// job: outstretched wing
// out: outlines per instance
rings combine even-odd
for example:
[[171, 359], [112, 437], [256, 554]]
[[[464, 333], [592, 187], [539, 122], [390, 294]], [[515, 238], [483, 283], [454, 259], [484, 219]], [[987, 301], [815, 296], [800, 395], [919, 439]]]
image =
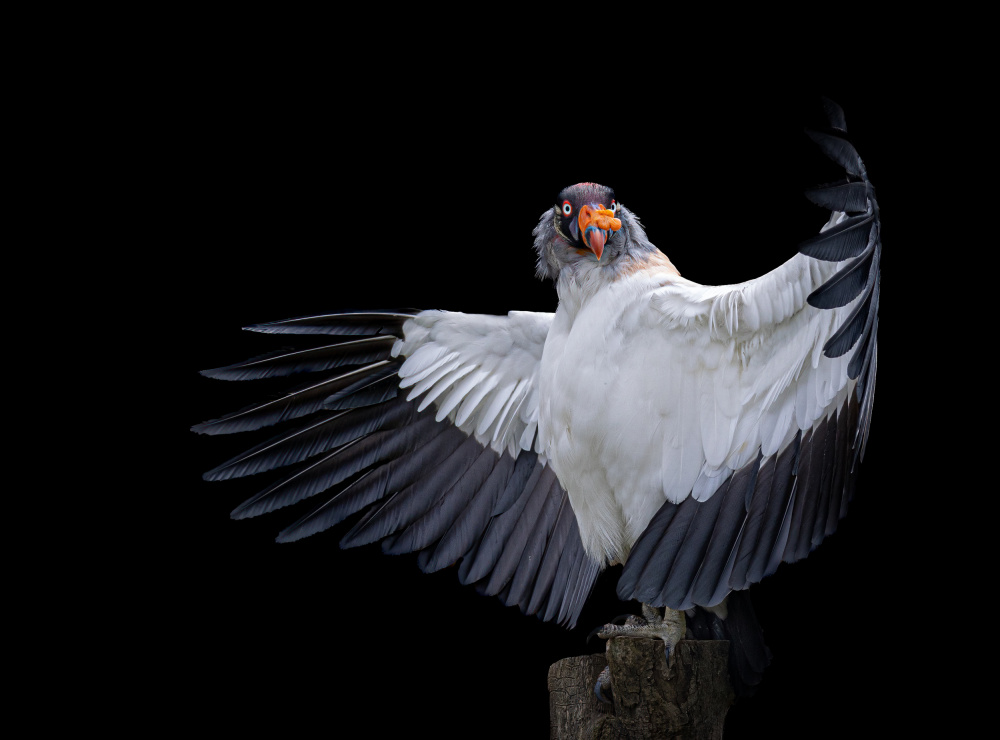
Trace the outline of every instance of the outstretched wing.
[[192, 428], [207, 435], [248, 431], [299, 418], [302, 423], [205, 473], [208, 480], [233, 478], [294, 465], [287, 474], [236, 508], [233, 518], [252, 517], [319, 496], [319, 503], [279, 534], [278, 541], [289, 542], [327, 529], [353, 515], [364, 512], [340, 543], [346, 547], [381, 541], [387, 553], [419, 552], [418, 563], [426, 573], [457, 564], [459, 579], [543, 619], [574, 625], [599, 569], [585, 556], [575, 518], [563, 488], [535, 449], [538, 366], [552, 314], [514, 312], [506, 316], [467, 315], [433, 310], [315, 316], [247, 327], [265, 333], [353, 335], [362, 337], [302, 351], [277, 353], [203, 373], [216, 379], [247, 380], [310, 372], [322, 376], [274, 399]]
[[877, 361], [877, 331], [881, 243], [878, 205], [860, 158], [847, 138], [842, 111], [829, 102], [830, 129], [809, 134], [847, 172], [844, 180], [807, 192], [812, 201], [831, 209], [831, 219], [818, 235], [801, 244], [799, 254], [767, 275], [735, 286], [707, 287], [680, 279], [656, 292], [651, 303], [670, 330], [673, 386], [690, 390], [683, 428], [675, 436], [697, 443], [663, 447], [663, 480], [686, 465], [690, 479], [665, 493], [667, 502], [655, 513], [631, 551], [618, 586], [619, 597], [680, 609], [717, 604], [732, 590], [744, 589], [774, 571], [780, 563], [802, 559], [835, 529], [852, 496], [858, 461], [862, 458], [871, 416]]

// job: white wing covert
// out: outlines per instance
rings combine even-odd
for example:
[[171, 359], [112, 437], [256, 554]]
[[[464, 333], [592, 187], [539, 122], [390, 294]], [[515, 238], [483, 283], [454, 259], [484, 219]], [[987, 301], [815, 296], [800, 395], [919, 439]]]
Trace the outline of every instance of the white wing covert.
[[436, 420], [449, 419], [462, 430], [498, 452], [505, 451], [516, 457], [520, 450], [532, 450], [535, 446], [538, 411], [538, 369], [552, 313], [512, 312], [506, 316], [475, 315], [437, 311], [425, 311], [404, 324], [404, 339], [397, 340], [392, 356], [402, 355], [407, 358], [399, 371], [401, 389], [410, 389], [406, 400], [420, 399], [418, 410], [422, 411], [433, 401], [437, 401]]

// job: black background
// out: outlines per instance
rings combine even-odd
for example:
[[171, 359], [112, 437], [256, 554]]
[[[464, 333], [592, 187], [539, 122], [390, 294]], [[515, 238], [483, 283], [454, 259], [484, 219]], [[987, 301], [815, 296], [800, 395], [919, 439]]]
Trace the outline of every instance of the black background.
[[855, 499], [839, 530], [804, 562], [786, 566], [751, 590], [774, 659], [757, 696], [734, 706], [727, 721], [727, 739], [833, 737], [864, 727], [873, 734], [915, 720], [913, 691], [904, 699], [892, 687], [904, 682], [919, 693], [929, 651], [924, 626], [899, 615], [919, 607], [930, 568], [919, 534], [930, 524], [918, 475], [892, 439], [919, 431], [903, 400], [902, 253], [915, 237], [912, 194], [923, 174], [913, 157], [913, 115], [909, 89], [875, 74], [785, 75], [796, 63], [711, 74], [648, 66], [643, 76], [558, 65], [514, 73], [501, 67], [403, 55], [386, 68], [338, 53], [331, 56], [293, 40], [274, 48], [255, 44], [220, 45], [165, 81], [174, 100], [149, 146], [159, 149], [165, 195], [144, 236], [159, 247], [156, 272], [169, 288], [154, 298], [166, 317], [140, 340], [160, 356], [155, 368], [165, 387], [156, 425], [165, 436], [154, 461], [158, 474], [134, 486], [162, 528], [149, 535], [157, 583], [147, 587], [163, 620], [163, 664], [184, 676], [158, 690], [171, 719], [210, 730], [337, 733], [360, 721], [365, 736], [405, 736], [428, 728], [435, 737], [548, 737], [547, 669], [558, 658], [603, 650], [601, 641], [586, 642], [591, 629], [636, 606], [616, 601], [613, 570], [603, 577], [574, 631], [541, 622], [459, 585], [453, 571], [422, 575], [411, 556], [385, 557], [376, 546], [340, 551], [337, 529], [288, 546], [274, 543], [276, 533], [303, 513], [302, 507], [236, 523], [227, 513], [271, 479], [207, 483], [200, 474], [264, 437], [204, 437], [188, 427], [277, 392], [277, 386], [210, 381], [197, 373], [298, 341], [241, 331], [244, 324], [358, 308], [418, 307], [489, 313], [555, 310], [554, 286], [535, 279], [531, 230], [563, 186], [588, 179], [612, 186], [683, 275], [702, 283], [721, 284], [750, 279], [780, 264], [826, 220], [802, 195], [802, 189], [837, 174], [803, 134], [822, 94], [839, 101], [880, 199], [884, 247], [879, 376], [870, 438]]

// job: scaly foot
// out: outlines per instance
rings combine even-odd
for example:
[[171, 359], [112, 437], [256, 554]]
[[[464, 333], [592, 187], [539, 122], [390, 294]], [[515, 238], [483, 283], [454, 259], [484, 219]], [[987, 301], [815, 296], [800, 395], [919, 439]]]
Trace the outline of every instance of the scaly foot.
[[[658, 608], [642, 603], [642, 616], [634, 615], [629, 616], [622, 625], [614, 624], [607, 624], [596, 633], [602, 640], [617, 637], [652, 637], [662, 639], [665, 644], [665, 652], [668, 665], [670, 664], [673, 648], [686, 634], [686, 618], [684, 612], [665, 608], [663, 615]], [[612, 704], [613, 688], [611, 682], [610, 667], [606, 667], [601, 673], [595, 686], [595, 694], [600, 701], [606, 704]]]

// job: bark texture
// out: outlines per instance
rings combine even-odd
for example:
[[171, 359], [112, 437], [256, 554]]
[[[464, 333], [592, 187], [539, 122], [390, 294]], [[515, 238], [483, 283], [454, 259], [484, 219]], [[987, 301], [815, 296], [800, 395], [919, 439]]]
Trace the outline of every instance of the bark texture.
[[[648, 739], [721, 740], [726, 716], [734, 698], [728, 672], [728, 641], [683, 641], [678, 642], [668, 667], [663, 641], [656, 639], [618, 637], [608, 640], [605, 654], [565, 658], [550, 666], [548, 678], [550, 697], [550, 740], [644, 740]], [[610, 666], [614, 706], [603, 704], [595, 697], [594, 687], [604, 666]]]

